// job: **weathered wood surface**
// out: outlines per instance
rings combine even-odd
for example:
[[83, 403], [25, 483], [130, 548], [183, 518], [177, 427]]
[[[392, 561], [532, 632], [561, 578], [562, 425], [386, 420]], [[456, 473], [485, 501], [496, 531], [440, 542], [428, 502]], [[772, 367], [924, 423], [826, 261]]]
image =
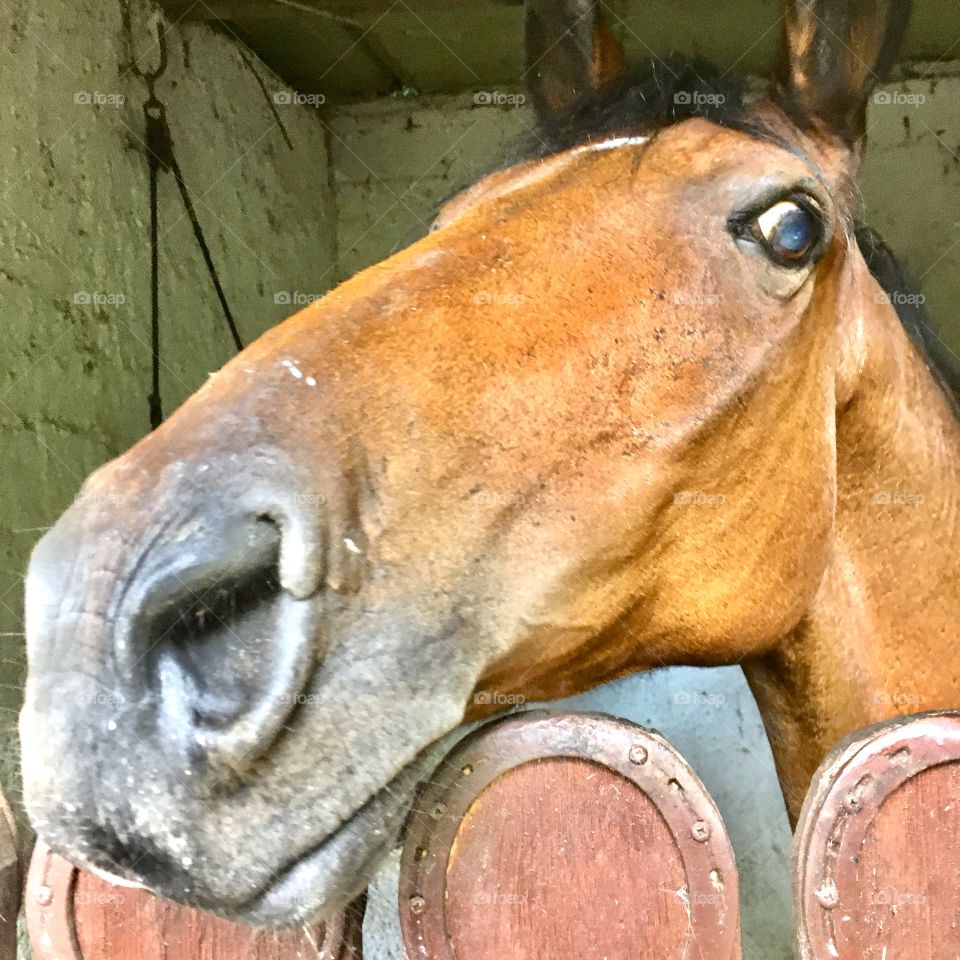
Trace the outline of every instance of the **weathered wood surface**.
[[36, 960], [319, 960], [359, 960], [362, 910], [348, 911], [325, 926], [280, 933], [252, 929], [158, 898], [143, 890], [116, 887], [84, 871], [80, 871], [39, 843], [31, 865], [26, 898], [28, 929]]
[[842, 743], [829, 757], [816, 778], [797, 831], [794, 854], [799, 953], [803, 960], [955, 960], [960, 954], [960, 713], [935, 713], [897, 721], [862, 732]]
[[4, 796], [0, 792], [0, 960], [15, 960], [17, 947], [17, 922], [21, 901], [22, 875], [17, 834], [13, 815]]
[[661, 737], [625, 722], [595, 715], [553, 715], [536, 712], [492, 723], [460, 744], [435, 773], [419, 799], [409, 826], [402, 858], [399, 909], [408, 960], [502, 960], [507, 957], [541, 960], [574, 957], [604, 957], [608, 960], [667, 957], [691, 960], [734, 960], [740, 956], [738, 884], [732, 849], [715, 805], [690, 768]]
[[[161, 0], [161, 5], [172, 20], [179, 21], [223, 19], [230, 20], [251, 20], [276, 17], [291, 10], [290, 4], [279, 0], [189, 0]], [[382, 16], [398, 5], [392, 0], [297, 0], [294, 10], [312, 10], [337, 17], [351, 18], [355, 17]], [[406, 8], [422, 14], [432, 11], [443, 11], [452, 7], [468, 5], [467, 0], [410, 0], [409, 4], [403, 4]], [[519, 6], [523, 0], [490, 0], [491, 4]]]

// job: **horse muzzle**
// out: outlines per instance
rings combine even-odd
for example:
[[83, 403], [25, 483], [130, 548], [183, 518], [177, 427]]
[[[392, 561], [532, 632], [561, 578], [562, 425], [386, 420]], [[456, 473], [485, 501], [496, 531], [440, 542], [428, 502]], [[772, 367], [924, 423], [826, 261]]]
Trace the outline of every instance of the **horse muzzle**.
[[131, 544], [122, 526], [101, 505], [84, 500], [74, 505], [36, 547], [27, 577], [27, 630], [32, 684], [46, 688], [54, 698], [66, 675], [86, 678], [71, 694], [78, 702], [63, 706], [83, 710], [105, 734], [116, 733], [123, 718], [136, 711], [138, 725], [151, 732], [172, 764], [210, 782], [210, 789], [222, 789], [269, 748], [282, 729], [322, 656], [317, 629], [319, 601], [286, 590], [281, 581], [291, 579], [303, 594], [303, 568], [290, 569], [304, 554], [302, 529], [311, 520], [274, 509], [254, 509], [219, 497], [152, 530], [142, 544]]
[[388, 600], [375, 591], [381, 581], [363, 574], [362, 536], [320, 509], [326, 502], [272, 461], [263, 472], [235, 469], [236, 481], [217, 468], [211, 461], [170, 459], [159, 473], [129, 454], [92, 476], [80, 497], [34, 549], [27, 580], [28, 685], [21, 723], [25, 801], [34, 826], [51, 847], [81, 865], [149, 888], [167, 897], [258, 925], [283, 926], [334, 910], [360, 890], [407, 815], [423, 752], [458, 724], [480, 667], [474, 656], [457, 656], [458, 617], [427, 621], [423, 599], [391, 580]]

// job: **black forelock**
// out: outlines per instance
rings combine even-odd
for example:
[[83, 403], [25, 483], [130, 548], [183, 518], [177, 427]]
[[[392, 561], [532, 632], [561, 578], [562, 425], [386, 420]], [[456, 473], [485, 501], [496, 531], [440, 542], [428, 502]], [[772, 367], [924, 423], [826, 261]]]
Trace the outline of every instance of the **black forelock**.
[[616, 134], [654, 131], [696, 117], [702, 117], [721, 125], [738, 127], [750, 123], [747, 86], [740, 76], [730, 71], [723, 71], [704, 59], [672, 58], [643, 61], [602, 92], [562, 117], [539, 117], [531, 158], [544, 156]]

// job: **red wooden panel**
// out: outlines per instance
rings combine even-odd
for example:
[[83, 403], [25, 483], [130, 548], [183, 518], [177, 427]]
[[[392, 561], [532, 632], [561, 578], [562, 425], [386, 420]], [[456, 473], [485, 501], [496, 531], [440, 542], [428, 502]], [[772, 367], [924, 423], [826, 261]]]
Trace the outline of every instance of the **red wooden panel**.
[[401, 864], [399, 916], [409, 960], [565, 960], [569, 958], [731, 960], [739, 957], [738, 883], [732, 849], [715, 805], [689, 767], [662, 738], [630, 723], [596, 715], [557, 715], [537, 711], [493, 722], [459, 744], [424, 787], [409, 824]]
[[31, 867], [27, 893], [27, 921], [36, 960], [308, 960], [359, 960], [361, 912], [348, 912], [323, 925], [300, 931], [278, 932], [257, 930], [155, 897], [146, 891], [117, 887], [76, 868], [39, 843]]
[[[618, 774], [590, 762], [563, 758], [528, 764], [495, 781], [478, 799], [461, 826], [447, 874], [448, 929], [458, 960], [502, 960], [504, 956], [540, 957], [545, 918], [551, 927], [549, 947], [555, 957], [583, 957], [588, 944], [596, 957], [679, 956], [687, 930], [686, 913], [687, 885], [679, 848], [652, 800]], [[516, 799], [524, 798], [524, 809], [517, 809]]]
[[18, 843], [14, 819], [6, 800], [0, 792], [0, 960], [15, 960], [17, 945], [17, 922], [21, 899], [21, 870]]
[[936, 713], [895, 721], [863, 732], [844, 742], [824, 763], [805, 807], [795, 843], [796, 888], [799, 950], [804, 960], [955, 960], [960, 954], [960, 714]]

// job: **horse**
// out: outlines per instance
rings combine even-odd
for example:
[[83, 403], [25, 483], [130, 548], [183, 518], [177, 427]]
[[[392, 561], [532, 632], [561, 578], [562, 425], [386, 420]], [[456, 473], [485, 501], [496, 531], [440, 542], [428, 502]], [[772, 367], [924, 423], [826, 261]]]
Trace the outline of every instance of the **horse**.
[[340, 285], [233, 358], [164, 424], [88, 479], [76, 501], [34, 549], [26, 585], [29, 672], [21, 724], [26, 807], [40, 836], [79, 865], [252, 925], [287, 926], [322, 916], [353, 898], [395, 842], [416, 791], [461, 723], [485, 717], [509, 696], [546, 701], [659, 665], [743, 665], [765, 721], [788, 807], [794, 819], [818, 762], [844, 733], [915, 708], [960, 707], [960, 668], [953, 649], [960, 604], [960, 428], [952, 389], [929, 359], [930, 331], [897, 314], [885, 248], [857, 226], [857, 174], [865, 143], [867, 106], [877, 81], [892, 65], [909, 13], [901, 0], [790, 0], [784, 5], [784, 66], [766, 94], [677, 60], [633, 70], [592, 0], [527, 0], [525, 48], [538, 129], [529, 157], [492, 174], [445, 205], [429, 235]]

